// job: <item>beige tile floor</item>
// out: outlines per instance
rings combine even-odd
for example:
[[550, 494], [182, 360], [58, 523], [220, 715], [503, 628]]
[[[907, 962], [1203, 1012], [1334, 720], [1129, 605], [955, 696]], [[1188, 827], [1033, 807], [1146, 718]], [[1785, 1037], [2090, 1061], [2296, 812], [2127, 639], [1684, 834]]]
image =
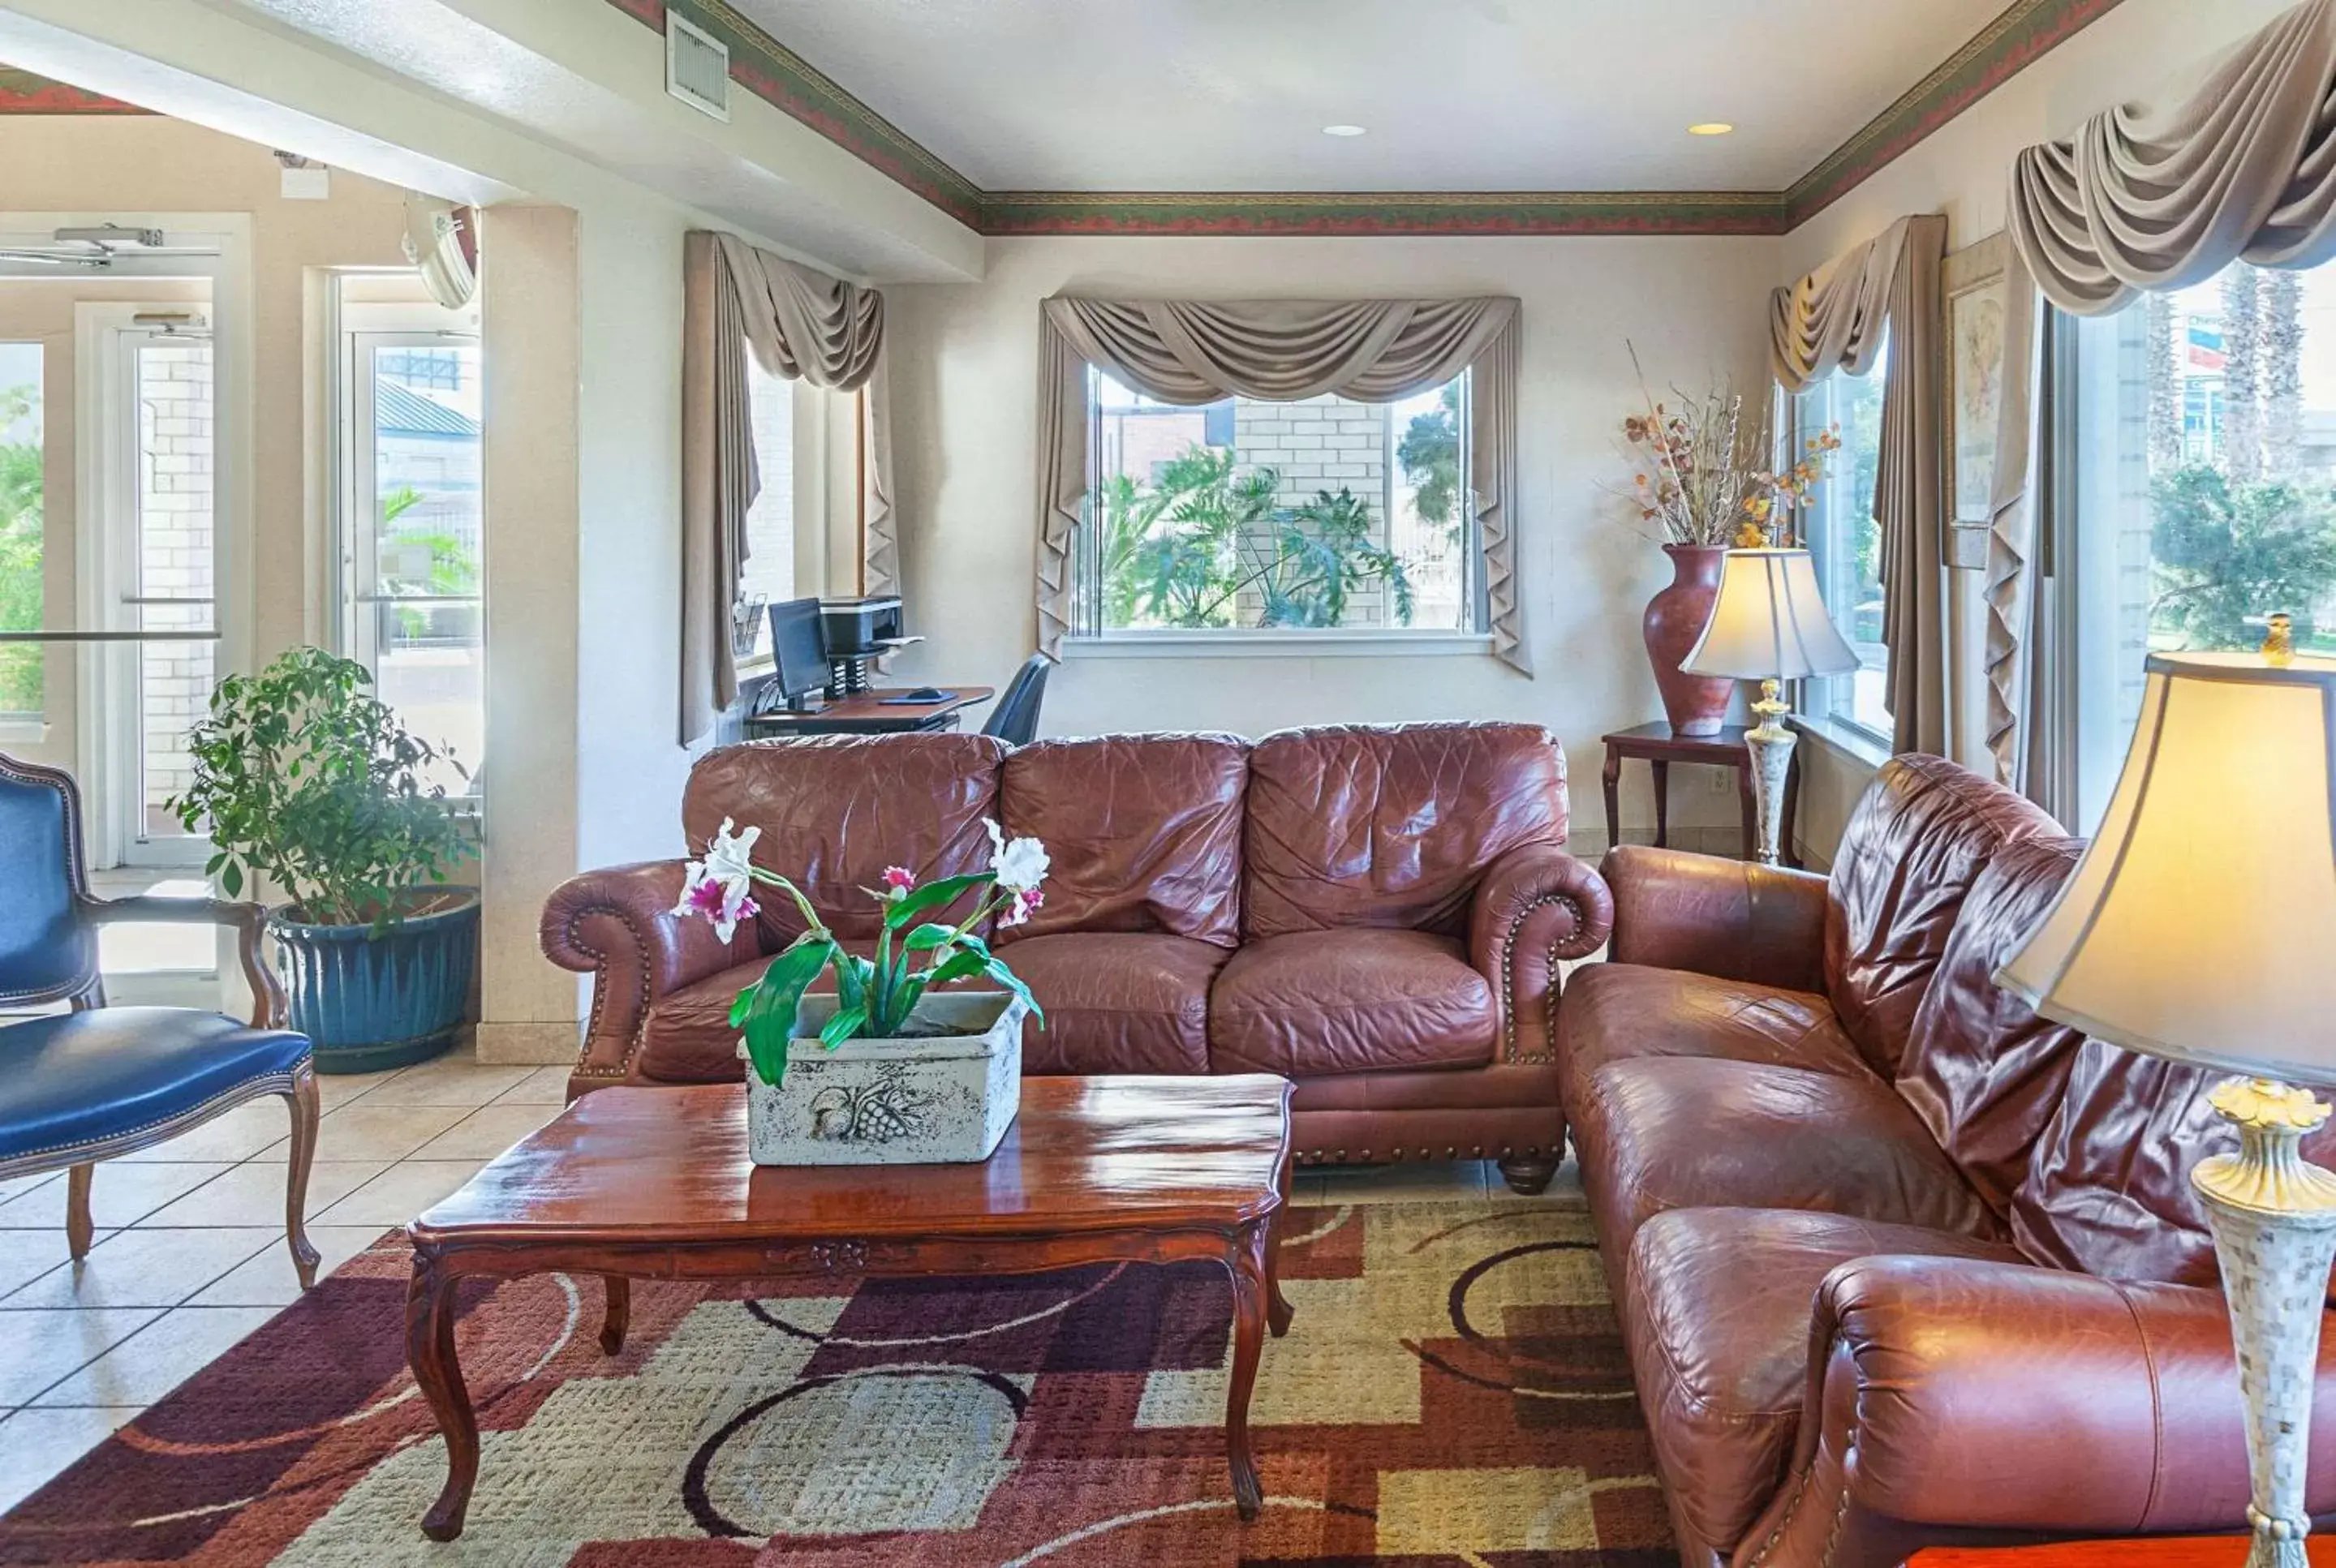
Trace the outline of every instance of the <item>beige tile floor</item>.
[[[92, 1188], [97, 1242], [83, 1264], [71, 1263], [63, 1238], [63, 1174], [0, 1183], [0, 1513], [5, 1511], [294, 1301], [298, 1289], [281, 1231], [287, 1122], [281, 1100], [250, 1104], [168, 1144], [99, 1166]], [[458, 1186], [484, 1162], [559, 1112], [567, 1070], [484, 1066], [453, 1057], [395, 1073], [322, 1079], [324, 1118], [308, 1195], [309, 1236], [323, 1256], [320, 1278]], [[1466, 1163], [1299, 1173], [1298, 1202], [1376, 1202], [1514, 1198], [1491, 1164]]]

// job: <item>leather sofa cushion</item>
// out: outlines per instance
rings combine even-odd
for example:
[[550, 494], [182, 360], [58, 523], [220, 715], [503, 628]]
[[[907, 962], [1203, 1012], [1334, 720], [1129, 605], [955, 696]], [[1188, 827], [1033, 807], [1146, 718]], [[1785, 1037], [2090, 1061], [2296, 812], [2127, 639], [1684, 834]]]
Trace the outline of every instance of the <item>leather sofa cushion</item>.
[[1203, 1074], [1209, 1070], [1207, 1024], [1210, 986], [1227, 958], [1226, 950], [1208, 943], [1166, 934], [1065, 933], [1017, 941], [1000, 953], [1031, 991], [1046, 1014], [1046, 1028], [1026, 1023], [1023, 1042], [1025, 1074], [1164, 1073]]
[[1621, 1306], [1636, 1381], [1667, 1489], [1687, 1523], [1704, 1542], [1725, 1554], [1741, 1541], [1786, 1477], [1809, 1381], [1814, 1299], [1819, 1284], [1836, 1265], [1864, 1256], [1908, 1254], [2019, 1263], [2020, 1254], [2007, 1245], [1946, 1232], [1825, 1213], [1759, 1208], [1685, 1208], [1657, 1215], [1640, 1228], [1630, 1246]]
[[256, 1079], [289, 1072], [311, 1054], [307, 1037], [288, 1031], [258, 1029], [218, 1013], [180, 1008], [124, 1006], [36, 1017], [0, 1028], [0, 1161], [66, 1151], [165, 1122]]
[[1052, 859], [1042, 906], [1025, 924], [998, 931], [1001, 946], [1061, 932], [1153, 932], [1232, 947], [1238, 940], [1242, 799], [1247, 773], [1247, 743], [1230, 735], [1114, 735], [1090, 740], [1043, 740], [1017, 749], [1006, 759], [1001, 775], [999, 818], [1008, 834], [1043, 839]]
[[[2208, 1102], [2209, 1094], [2230, 1074], [2146, 1057], [2088, 1038], [2075, 1051], [2059, 1104], [2033, 1149], [2021, 1184], [2012, 1195], [2012, 1238], [2038, 1262], [2113, 1279], [2216, 1287], [2220, 1273], [2204, 1209], [2190, 1184], [2188, 1172], [2203, 1154], [2234, 1148], [2234, 1136]], [[2302, 1157], [2323, 1166], [2336, 1166], [2336, 1121], [2304, 1136]]]
[[2006, 845], [2026, 837], [2060, 833], [2058, 824], [2031, 801], [1940, 758], [1909, 754], [1889, 760], [1860, 799], [1837, 853], [1829, 888], [1825, 959], [1827, 992], [1845, 1029], [1872, 1065], [1889, 1078], [1897, 1076], [1916, 1011], [1971, 887], [1990, 858]]
[[1993, 979], [2049, 907], [2083, 851], [2080, 840], [2044, 837], [2007, 847], [1993, 858], [1976, 881], [1951, 934], [1914, 1021], [1897, 1089], [1983, 1198], [2000, 1215], [2009, 1215], [2012, 1192], [2028, 1170], [2031, 1151], [2058, 1107], [2082, 1035], [2042, 1018]]
[[[664, 1082], [696, 1083], [742, 1080], [745, 1069], [735, 1051], [741, 1032], [728, 1022], [728, 1013], [739, 992], [760, 979], [772, 960], [767, 955], [734, 966], [654, 1000], [645, 1015], [636, 1067], [643, 1076]], [[828, 975], [822, 974], [817, 983], [820, 989], [832, 988]]]
[[1245, 934], [1253, 938], [1355, 926], [1400, 928], [1465, 936], [1472, 893], [1491, 863], [1504, 852], [1526, 843], [1563, 844], [1568, 828], [1563, 755], [1539, 725], [1457, 722], [1378, 727], [1338, 726], [1280, 731], [1260, 740], [1251, 753], [1244, 856]]
[[[684, 792], [683, 822], [690, 853], [699, 853], [725, 818], [763, 829], [752, 853], [755, 864], [792, 879], [839, 937], [872, 941], [881, 929], [881, 911], [864, 889], [878, 887], [885, 867], [900, 864], [927, 880], [985, 869], [992, 854], [982, 818], [994, 816], [1003, 741], [976, 734], [920, 733], [754, 742], [717, 749], [695, 764]], [[804, 922], [790, 899], [772, 889], [757, 889], [764, 948], [774, 953], [802, 934]]]
[[1585, 964], [1572, 972], [1557, 1002], [1557, 1058], [1570, 1100], [1579, 1095], [1597, 1070], [1612, 1061], [1669, 1056], [1704, 1057], [1865, 1077], [1871, 1073], [1823, 995], [1677, 970], [1608, 963]]
[[1336, 932], [1299, 933], [1253, 942], [1237, 951], [1221, 972], [1211, 993], [1208, 1025], [1211, 1065], [1216, 1072], [1264, 1071], [1292, 1077], [1416, 1068], [1479, 1069], [1491, 1061], [1498, 1025], [1487, 979], [1465, 962], [1461, 941], [1418, 932], [1357, 928]]
[[1650, 1216], [1669, 1209], [1709, 1206], [1807, 1209], [1969, 1234], [1995, 1235], [1999, 1224], [1901, 1099], [1881, 1079], [1706, 1058], [1675, 1057], [1614, 1061], [1590, 1076], [1586, 1093], [1568, 1107], [1586, 1185], [1599, 1208], [1601, 1237], [1614, 1252]]

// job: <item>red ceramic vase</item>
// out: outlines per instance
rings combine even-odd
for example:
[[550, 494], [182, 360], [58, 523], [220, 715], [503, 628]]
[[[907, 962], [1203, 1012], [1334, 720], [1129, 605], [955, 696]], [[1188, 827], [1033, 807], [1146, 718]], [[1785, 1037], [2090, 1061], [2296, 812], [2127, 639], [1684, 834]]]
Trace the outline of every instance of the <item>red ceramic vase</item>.
[[1667, 718], [1676, 734], [1703, 736], [1716, 734], [1721, 729], [1736, 682], [1730, 678], [1684, 674], [1679, 667], [1698, 642], [1717, 598], [1725, 547], [1669, 544], [1662, 547], [1673, 563], [1674, 579], [1648, 603], [1643, 618], [1643, 635]]

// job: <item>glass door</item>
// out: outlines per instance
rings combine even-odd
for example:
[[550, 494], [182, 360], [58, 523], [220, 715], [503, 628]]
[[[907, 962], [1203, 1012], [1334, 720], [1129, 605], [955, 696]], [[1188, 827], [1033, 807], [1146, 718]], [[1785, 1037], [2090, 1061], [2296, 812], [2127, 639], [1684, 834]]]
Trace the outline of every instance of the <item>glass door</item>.
[[210, 853], [207, 838], [185, 830], [169, 803], [192, 781], [187, 733], [204, 714], [218, 672], [217, 543], [215, 534], [216, 409], [213, 346], [206, 311], [178, 307], [109, 311], [98, 328], [100, 489], [84, 595], [93, 601], [89, 624], [111, 638], [87, 644], [97, 699], [88, 710], [98, 761], [91, 776], [101, 866], [199, 866]]

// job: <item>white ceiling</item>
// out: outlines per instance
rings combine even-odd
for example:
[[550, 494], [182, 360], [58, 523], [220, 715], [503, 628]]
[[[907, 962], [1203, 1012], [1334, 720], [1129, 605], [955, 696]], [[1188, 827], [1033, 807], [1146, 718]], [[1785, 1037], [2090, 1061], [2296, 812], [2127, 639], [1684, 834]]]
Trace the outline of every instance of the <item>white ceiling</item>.
[[[986, 189], [1219, 190], [1777, 189], [1787, 186], [1994, 18], [2001, 0], [730, 0], [776, 38]], [[1708, 120], [1734, 122], [1735, 135], [1691, 138], [1683, 128]], [[1343, 121], [1368, 128], [1361, 138], [1328, 138], [1320, 128]]]

